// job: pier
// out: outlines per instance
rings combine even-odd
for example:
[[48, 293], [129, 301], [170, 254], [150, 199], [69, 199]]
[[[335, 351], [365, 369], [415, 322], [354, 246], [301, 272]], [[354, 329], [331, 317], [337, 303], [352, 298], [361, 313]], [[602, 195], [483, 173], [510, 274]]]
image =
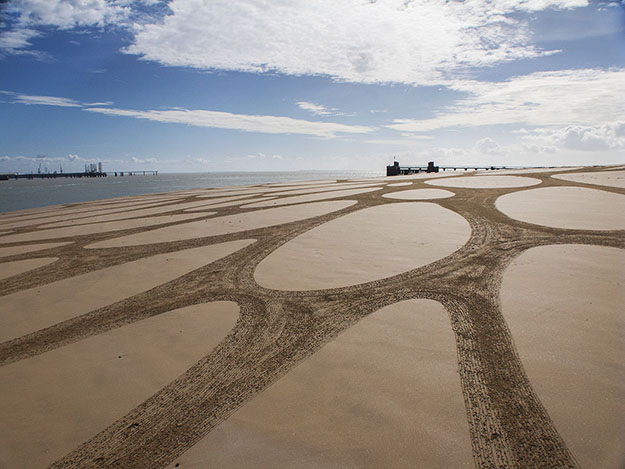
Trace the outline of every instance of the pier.
[[445, 166], [435, 166], [433, 160], [426, 165], [418, 166], [400, 166], [399, 162], [395, 161], [393, 165], [388, 165], [386, 168], [386, 176], [405, 175], [414, 174], [422, 172], [430, 173], [449, 170], [462, 170], [466, 171], [471, 170], [497, 170], [506, 169], [506, 166], [475, 166], [467, 165]]
[[[28, 173], [24, 174], [16, 173], [8, 173], [0, 174], [0, 181], [6, 181], [12, 179], [45, 179], [68, 178], [94, 178], [107, 177], [109, 173], [97, 171], [90, 171], [88, 172], [73, 172], [69, 173], [65, 172], [41, 173]], [[133, 171], [119, 171], [110, 173], [116, 177], [121, 176], [150, 175], [158, 175], [158, 171], [149, 170]]]

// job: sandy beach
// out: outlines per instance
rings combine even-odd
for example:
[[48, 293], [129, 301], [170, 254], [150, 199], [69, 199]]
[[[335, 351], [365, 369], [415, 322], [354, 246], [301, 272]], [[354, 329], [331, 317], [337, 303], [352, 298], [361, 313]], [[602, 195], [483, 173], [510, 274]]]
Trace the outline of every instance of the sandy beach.
[[625, 184], [621, 167], [544, 168], [481, 172], [460, 172], [203, 189], [71, 204], [0, 214], [0, 468], [10, 468], [397, 467], [584, 467], [621, 468], [625, 465], [625, 313]]

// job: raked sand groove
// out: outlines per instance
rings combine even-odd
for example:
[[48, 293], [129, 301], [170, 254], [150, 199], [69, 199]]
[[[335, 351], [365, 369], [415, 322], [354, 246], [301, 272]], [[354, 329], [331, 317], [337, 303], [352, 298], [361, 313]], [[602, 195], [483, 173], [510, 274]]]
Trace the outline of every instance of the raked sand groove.
[[[210, 352], [183, 373], [99, 433], [84, 436], [84, 441], [54, 463], [52, 467], [164, 467], [172, 463], [248, 402], [358, 322], [382, 308], [405, 300], [426, 299], [437, 301], [447, 310], [456, 345], [459, 384], [464, 402], [474, 464], [479, 467], [575, 467], [584, 457], [571, 451], [568, 443], [528, 378], [503, 314], [499, 295], [504, 272], [511, 263], [530, 248], [554, 244], [591, 245], [625, 249], [625, 231], [610, 231], [554, 228], [515, 219], [497, 210], [494, 202], [502, 195], [548, 187], [574, 187], [578, 183], [556, 179], [546, 174], [528, 172], [523, 175], [538, 180], [540, 185], [520, 187], [446, 187], [455, 196], [427, 201], [462, 216], [472, 228], [469, 241], [451, 254], [415, 269], [362, 284], [323, 290], [286, 291], [263, 288], [253, 280], [257, 266], [275, 250], [313, 229], [360, 210], [399, 202], [382, 196], [405, 188], [385, 186], [379, 191], [352, 195], [329, 202], [314, 202], [312, 207], [326, 206], [334, 210], [311, 210], [308, 203], [273, 209], [231, 206], [219, 208], [207, 221], [220, 218], [221, 224], [206, 232], [197, 229], [201, 222], [180, 220], [166, 228], [134, 228], [118, 232], [88, 233], [72, 238], [75, 243], [44, 252], [60, 260], [27, 274], [0, 280], [0, 293], [14, 295], [52, 282], [154, 256], [229, 242], [257, 240], [224, 257], [150, 289], [99, 307], [0, 344], [0, 365], [15, 367], [56, 350], [178, 308], [216, 301], [230, 301], [238, 304], [241, 316], [229, 334]], [[117, 238], [130, 235], [144, 242], [152, 230], [159, 241], [115, 246]], [[276, 223], [260, 223], [252, 213], [287, 214]], [[239, 214], [252, 223], [239, 230], [228, 229], [228, 221], [235, 223]], [[180, 204], [207, 200], [200, 192], [179, 198]], [[413, 189], [427, 189], [427, 175], [411, 179]], [[322, 456], [311, 452], [300, 464], [313, 467]], [[625, 197], [625, 189], [604, 186], [601, 190]], [[243, 194], [273, 194], [264, 188], [247, 188]], [[41, 257], [38, 252], [24, 253], [15, 261]], [[550, 218], [566, 217], [566, 212], [555, 207]], [[35, 228], [21, 226], [15, 234], [25, 236]], [[222, 196], [243, 195], [232, 189], [218, 192]], [[16, 240], [5, 246], [0, 237], [0, 248], [21, 245]], [[379, 455], [384, 448], [366, 448]], [[307, 216], [296, 216], [298, 206]], [[398, 250], [401, 246], [388, 245], [387, 250]], [[175, 227], [180, 227], [181, 236], [175, 237]], [[1, 388], [0, 393], [11, 393], [11, 388]], [[312, 184], [302, 183], [301, 188], [311, 188]], [[605, 435], [622, 439], [624, 435]], [[590, 167], [579, 172], [594, 172]], [[426, 431], [416, 426], [414, 432]]]

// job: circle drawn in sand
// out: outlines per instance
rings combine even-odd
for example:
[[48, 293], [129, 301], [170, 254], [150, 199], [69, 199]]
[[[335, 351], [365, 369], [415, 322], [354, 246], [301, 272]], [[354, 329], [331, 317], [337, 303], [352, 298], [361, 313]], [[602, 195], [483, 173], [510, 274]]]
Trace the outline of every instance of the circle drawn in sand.
[[407, 200], [427, 200], [432, 199], [447, 198], [451, 197], [455, 195], [454, 193], [446, 190], [440, 189], [416, 189], [412, 190], [408, 190], [386, 194], [381, 197], [392, 199]]
[[589, 230], [616, 230], [625, 229], [625, 196], [594, 189], [590, 189], [578, 187], [547, 187], [516, 192], [499, 197], [496, 201], [496, 208], [509, 217], [524, 222], [557, 228]]
[[551, 177], [558, 179], [589, 184], [613, 187], [625, 188], [625, 171], [606, 171], [604, 172], [594, 172], [570, 174], [560, 174], [552, 175]]
[[625, 317], [622, 313], [622, 306], [625, 302], [625, 250], [609, 247], [568, 244], [536, 247], [525, 252], [515, 259], [504, 272], [501, 294], [502, 311], [529, 379], [560, 433], [582, 467], [620, 467], [625, 450], [625, 363], [622, 359], [624, 350]]
[[464, 188], [487, 189], [524, 187], [536, 185], [541, 183], [540, 179], [520, 176], [499, 176], [491, 176], [487, 178], [477, 177], [459, 177], [448, 179], [424, 181], [426, 184], [438, 186]]
[[468, 241], [471, 231], [469, 224], [463, 217], [438, 205], [425, 202], [409, 202], [377, 206], [357, 211], [326, 223], [307, 232], [284, 244], [259, 263], [254, 274], [257, 283], [266, 288], [297, 291], [336, 288], [373, 281], [402, 273], [428, 264], [445, 257], [454, 252]]

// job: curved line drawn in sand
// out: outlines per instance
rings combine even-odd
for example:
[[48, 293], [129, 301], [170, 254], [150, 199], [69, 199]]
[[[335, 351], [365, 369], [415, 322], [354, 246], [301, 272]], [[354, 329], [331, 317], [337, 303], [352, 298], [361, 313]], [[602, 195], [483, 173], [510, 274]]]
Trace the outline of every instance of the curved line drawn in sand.
[[276, 196], [285, 196], [300, 195], [316, 193], [325, 193], [333, 191], [340, 191], [350, 189], [356, 189], [379, 186], [383, 185], [379, 183], [356, 184], [352, 183], [343, 183], [339, 184], [336, 184], [324, 186], [317, 186], [312, 188], [298, 189], [294, 189], [286, 191], [280, 192], [272, 192], [271, 195]]
[[107, 305], [150, 289], [174, 279], [250, 245], [255, 240], [242, 240], [162, 254], [95, 271], [4, 296], [0, 304], [0, 342], [16, 338]]
[[509, 217], [518, 220], [529, 223], [564, 229], [593, 230], [625, 230], [625, 195], [617, 194], [599, 190], [576, 187], [547, 187], [516, 192], [499, 197], [496, 202], [497, 209]]
[[536, 185], [541, 183], [540, 179], [533, 178], [522, 176], [504, 176], [492, 175], [487, 178], [465, 177], [428, 181], [426, 181], [426, 184], [438, 186], [462, 188], [485, 189], [507, 188], [526, 187]]
[[[262, 261], [294, 239], [354, 212], [397, 203], [380, 196], [394, 191], [386, 186], [379, 191], [330, 202], [336, 210], [318, 211], [303, 219], [300, 206], [271, 209], [244, 209], [234, 206], [221, 208], [218, 234], [184, 233], [184, 223], [167, 230], [170, 238], [158, 244], [139, 244], [96, 251], [82, 249], [83, 242], [94, 244], [103, 238], [95, 234], [76, 239], [80, 244], [59, 250], [60, 261], [42, 268], [22, 287], [12, 279], [0, 280], [0, 295], [46, 287], [48, 279], [74, 277], [99, 268], [179, 250], [227, 242], [246, 237], [258, 241], [220, 260], [144, 292], [21, 337], [0, 344], [0, 368], [28, 363], [31, 359], [173, 309], [206, 302], [233, 301], [240, 306], [240, 316], [233, 330], [209, 354], [94, 436], [84, 435], [84, 440], [51, 465], [56, 468], [109, 467], [167, 467], [204, 438], [228, 424], [236, 424], [235, 413], [264, 396], [264, 392], [308, 362], [343, 333], [380, 309], [405, 300], [430, 299], [446, 308], [455, 340], [458, 372], [476, 467], [578, 467], [577, 461], [542, 401], [520, 359], [502, 311], [499, 294], [505, 269], [528, 249], [551, 244], [578, 244], [625, 249], [625, 232], [616, 230], [565, 230], [515, 221], [497, 210], [494, 202], [502, 195], [534, 191], [520, 188], [455, 189], [456, 196], [427, 202], [456, 213], [470, 223], [471, 235], [466, 244], [439, 261], [389, 277], [362, 284], [324, 290], [281, 291], [262, 288], [254, 281], [254, 272]], [[437, 176], [424, 174], [414, 177], [378, 178], [376, 183], [411, 181], [415, 189], [432, 188], [424, 182]], [[577, 183], [559, 180], [539, 171], [526, 173], [541, 182], [544, 188], [572, 187]], [[281, 210], [301, 214], [289, 222], [277, 216]], [[381, 342], [382, 336], [375, 332], [368, 337], [368, 347]], [[381, 257], [402, 247], [390, 244], [378, 253]], [[258, 224], [238, 223], [255, 214]], [[612, 195], [625, 195], [625, 189], [609, 188]], [[318, 398], [330, 405], [332, 398], [320, 392]], [[363, 387], [359, 396], [366, 402], [369, 389]], [[37, 258], [38, 252], [20, 255], [21, 259]], [[428, 428], [415, 428], [416, 433], [428, 434]], [[583, 172], [596, 172], [603, 168], [585, 168]], [[357, 233], [352, 242], [356, 245], [363, 233]], [[424, 224], [437, 223], [430, 218], [419, 221]], [[29, 418], [28, 408], [19, 418]], [[364, 435], [354, 431], [354, 441]], [[448, 171], [437, 177], [455, 176]], [[10, 395], [10, 386], [0, 390]], [[610, 277], [610, 283], [623, 281]]]
[[106, 215], [94, 215], [86, 219], [74, 220], [66, 220], [54, 223], [42, 225], [38, 228], [43, 229], [70, 226], [81, 224], [95, 223], [99, 223], [119, 220], [130, 219], [145, 217], [192, 208], [205, 207], [211, 204], [205, 200], [174, 204], [125, 212]]
[[[275, 197], [268, 196], [254, 197], [250, 198], [250, 196], [236, 196], [238, 197], [227, 197], [223, 199], [233, 199], [235, 200], [226, 201], [219, 203], [212, 203], [205, 207], [199, 208], [183, 210], [186, 212], [195, 212], [203, 210], [207, 210], [219, 208], [238, 206], [257, 202], [270, 200]], [[241, 198], [245, 197], [245, 199]]]
[[254, 461], [255, 467], [473, 467], [472, 450], [458, 373], [454, 334], [451, 330], [447, 313], [441, 304], [431, 300], [407, 300], [378, 310], [344, 332], [236, 412], [229, 419], [172, 463], [169, 467], [200, 468], [209, 463], [215, 467], [243, 467]]
[[582, 467], [616, 468], [622, 466], [625, 456], [625, 365], [623, 361], [625, 350], [625, 317], [622, 312], [625, 301], [625, 250], [609, 247], [581, 245], [551, 245], [530, 249], [514, 260], [505, 272], [501, 292], [502, 309], [522, 361], [531, 381], [559, 431]]
[[2, 279], [21, 274], [50, 264], [58, 260], [56, 257], [39, 258], [0, 263], [0, 279]]
[[175, 241], [221, 235], [256, 229], [275, 225], [284, 224], [305, 219], [340, 210], [355, 204], [355, 201], [342, 201], [312, 203], [293, 207], [282, 207], [242, 213], [243, 214], [225, 216], [154, 230], [144, 233], [140, 233], [98, 242], [85, 246], [87, 248], [106, 248], [141, 245]]
[[390, 199], [405, 200], [428, 200], [446, 198], [455, 196], [453, 192], [441, 189], [414, 189], [412, 190], [405, 190], [382, 195], [382, 197]]
[[73, 244], [73, 241], [67, 241], [69, 242], [50, 243], [46, 243], [30, 245], [20, 246], [15, 246], [0, 248], [0, 257], [5, 257], [39, 251], [47, 249], [51, 249], [71, 244]]
[[554, 178], [563, 180], [588, 184], [612, 187], [625, 188], [625, 171], [614, 170], [612, 171], [566, 174], [557, 174], [550, 176]]
[[324, 192], [319, 192], [312, 194], [300, 195], [289, 197], [285, 197], [244, 205], [243, 208], [255, 208], [279, 206], [286, 205], [312, 202], [343, 197], [350, 197], [361, 194], [377, 191], [381, 189], [381, 187], [376, 187], [374, 188], [367, 188], [343, 190]]
[[77, 236], [139, 228], [190, 220], [210, 215], [214, 213], [206, 212], [208, 213], [170, 215], [115, 221], [74, 226], [69, 227], [55, 228], [16, 234], [0, 237], [0, 243], [7, 243], [64, 238], [72, 236]]
[[[457, 214], [438, 205], [425, 202], [407, 202], [382, 205], [357, 211], [331, 221], [301, 235], [283, 245], [260, 262], [254, 274], [255, 281], [262, 287], [281, 290], [311, 290], [337, 288], [368, 282], [395, 275], [436, 261], [454, 252], [467, 242], [471, 234], [471, 229], [467, 221]], [[398, 249], [388, 249], [393, 245]]]
[[178, 376], [211, 351], [233, 327], [238, 317], [238, 306], [232, 302], [215, 302], [194, 305], [171, 311], [112, 330], [0, 369], [0, 388], [13, 390], [10, 395], [4, 393], [0, 403], [0, 466], [5, 467], [46, 467], [84, 441], [124, 415]]

